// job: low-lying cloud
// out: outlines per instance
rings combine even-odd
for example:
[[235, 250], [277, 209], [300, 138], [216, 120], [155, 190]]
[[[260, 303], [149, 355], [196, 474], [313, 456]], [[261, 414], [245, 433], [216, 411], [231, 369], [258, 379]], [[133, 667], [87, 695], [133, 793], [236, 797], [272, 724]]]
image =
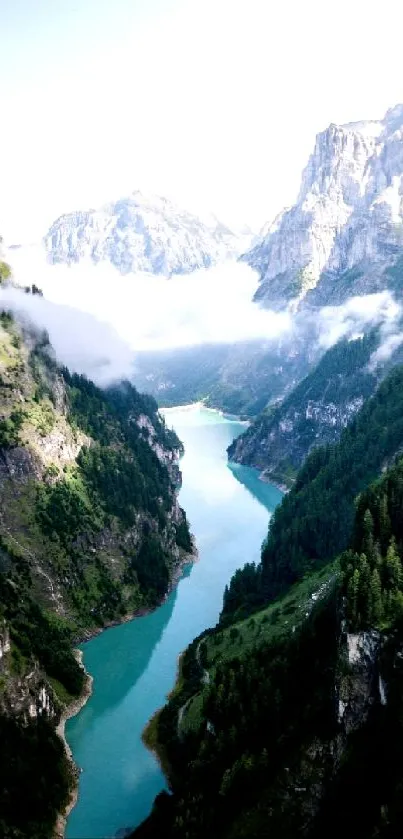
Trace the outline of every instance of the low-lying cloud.
[[381, 292], [362, 296], [355, 296], [350, 298], [344, 303], [338, 306], [326, 306], [321, 309], [319, 319], [319, 345], [326, 350], [342, 338], [352, 339], [374, 328], [381, 327], [385, 339], [390, 336], [390, 330], [396, 330], [401, 316], [401, 306], [387, 289]]
[[151, 350], [219, 342], [223, 343], [258, 338], [274, 338], [290, 328], [290, 316], [286, 313], [264, 311], [251, 302], [258, 283], [257, 274], [245, 264], [229, 261], [207, 270], [200, 270], [187, 275], [179, 275], [168, 279], [148, 274], [122, 275], [110, 265], [86, 263], [71, 266], [47, 264], [39, 251], [29, 251], [17, 255], [13, 262], [14, 275], [18, 283], [23, 286], [35, 282], [43, 291], [48, 300], [89, 312], [101, 321], [111, 324], [121, 337], [134, 350]]
[[247, 264], [230, 261], [213, 268], [175, 277], [169, 280], [149, 275], [120, 275], [112, 266], [87, 264], [68, 266], [52, 266], [46, 263], [42, 252], [38, 248], [14, 253], [12, 260], [15, 279], [22, 287], [34, 283], [44, 291], [44, 299], [10, 288], [0, 290], [2, 303], [23, 314], [48, 333], [58, 359], [72, 369], [83, 372], [101, 384], [132, 376], [136, 352], [140, 351], [218, 343], [230, 343], [255, 340], [291, 342], [299, 335], [306, 334], [323, 352], [342, 338], [352, 339], [372, 328], [380, 328], [381, 344], [371, 360], [375, 364], [384, 362], [403, 340], [403, 334], [400, 330], [401, 308], [389, 291], [353, 298], [338, 306], [327, 306], [316, 312], [303, 311], [293, 315], [290, 311], [276, 312], [261, 308], [251, 301], [258, 284], [258, 275]]
[[36, 295], [27, 294], [12, 287], [0, 288], [0, 308], [11, 309], [22, 322], [32, 323], [39, 329], [47, 332], [58, 361], [68, 367], [71, 371], [83, 373], [103, 387], [117, 380], [131, 377], [133, 370], [133, 353], [127, 344], [117, 333], [110, 324], [98, 320], [90, 314], [71, 307], [58, 304]]

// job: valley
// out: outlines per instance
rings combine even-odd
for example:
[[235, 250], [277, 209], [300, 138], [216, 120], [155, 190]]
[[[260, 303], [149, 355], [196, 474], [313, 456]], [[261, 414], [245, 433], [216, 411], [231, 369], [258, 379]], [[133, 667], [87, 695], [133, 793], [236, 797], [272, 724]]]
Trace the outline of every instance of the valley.
[[99, 837], [116, 834], [119, 828], [134, 827], [148, 815], [155, 795], [167, 787], [160, 765], [142, 742], [142, 733], [149, 719], [163, 704], [174, 684], [178, 658], [187, 642], [218, 620], [223, 588], [246, 555], [257, 559], [269, 518], [282, 495], [270, 485], [261, 485], [255, 472], [245, 467], [237, 467], [234, 476], [226, 462], [226, 445], [243, 429], [240, 424], [196, 407], [188, 409], [176, 409], [166, 413], [167, 426], [173, 426], [185, 445], [185, 454], [181, 462], [183, 480], [179, 503], [186, 507], [191, 529], [198, 546], [198, 562], [186, 567], [176, 587], [161, 606], [150, 614], [108, 631], [82, 646], [85, 667], [94, 678], [93, 694], [82, 711], [67, 724], [66, 733], [75, 761], [81, 768], [78, 803], [69, 817], [66, 834], [67, 839], [79, 839], [84, 835]]
[[[178, 325], [201, 330], [186, 342], [140, 352], [109, 331], [98, 332], [92, 312], [86, 311], [95, 383], [83, 374], [75, 309], [48, 300], [32, 277], [18, 289], [8, 263], [0, 258], [0, 726], [4, 759], [0, 773], [0, 833], [6, 839], [102, 839], [106, 837], [213, 839], [355, 837], [359, 839], [391, 839], [399, 834], [402, 819], [403, 491], [403, 105], [397, 105], [378, 120], [333, 124], [318, 134], [295, 201], [253, 238], [210, 215], [198, 217], [165, 198], [136, 190], [99, 208], [64, 213], [53, 222], [40, 245], [50, 271], [94, 268], [114, 272], [135, 289], [141, 274], [172, 287], [177, 276], [194, 291], [174, 297]], [[254, 271], [257, 287], [253, 301], [240, 297], [247, 328], [229, 342], [223, 323], [231, 317], [236, 285]], [[166, 313], [156, 305], [144, 330], [157, 344], [170, 317], [169, 291]], [[55, 352], [42, 320], [64, 336]], [[233, 291], [219, 273], [223, 266], [234, 273]], [[79, 351], [71, 364], [69, 346], [77, 343]], [[209, 276], [204, 297], [199, 282]], [[101, 381], [100, 369], [114, 372]]]

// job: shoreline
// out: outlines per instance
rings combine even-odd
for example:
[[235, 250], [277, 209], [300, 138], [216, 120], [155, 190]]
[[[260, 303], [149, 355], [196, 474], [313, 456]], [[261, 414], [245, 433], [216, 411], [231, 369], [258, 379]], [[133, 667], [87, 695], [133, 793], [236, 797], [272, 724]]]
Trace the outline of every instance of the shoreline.
[[258, 479], [264, 483], [269, 484], [276, 488], [284, 494], [287, 494], [291, 489], [294, 482], [293, 480], [290, 485], [289, 485], [276, 479], [270, 475], [266, 473], [265, 470], [258, 467], [235, 460], [231, 458], [228, 458], [228, 464], [231, 464], [251, 469], [258, 473]]
[[85, 673], [85, 680], [82, 692], [80, 696], [62, 710], [61, 716], [58, 724], [55, 730], [58, 737], [62, 741], [66, 757], [72, 771], [73, 781], [73, 785], [70, 794], [69, 800], [62, 812], [58, 814], [56, 821], [54, 834], [56, 839], [64, 839], [68, 816], [76, 804], [78, 799], [78, 781], [80, 773], [80, 769], [75, 763], [71, 749], [66, 738], [65, 727], [67, 720], [77, 715], [86, 704], [92, 694], [93, 686], [93, 677], [86, 671], [82, 662], [83, 654], [81, 650], [77, 649], [74, 652]]
[[[85, 669], [83, 662], [83, 651], [76, 648], [74, 653], [85, 673], [85, 680], [82, 692], [79, 697], [63, 708], [59, 722], [55, 729], [56, 734], [62, 742], [67, 760], [72, 771], [73, 783], [68, 802], [63, 811], [58, 814], [55, 824], [54, 833], [55, 839], [65, 839], [65, 832], [69, 815], [77, 803], [79, 794], [79, 778], [81, 770], [75, 762], [71, 748], [66, 738], [65, 727], [67, 721], [78, 714], [84, 707], [92, 695], [94, 678]], [[199, 554], [192, 536], [193, 553], [185, 553], [175, 569], [167, 591], [159, 603], [152, 607], [141, 607], [134, 612], [109, 622], [103, 626], [87, 630], [83, 637], [76, 637], [74, 644], [81, 644], [91, 640], [103, 632], [115, 626], [119, 626], [123, 624], [152, 613], [162, 605], [170, 595], [179, 582], [185, 567], [198, 561]], [[161, 767], [164, 773], [165, 771], [161, 762]], [[147, 725], [151, 724], [151, 719]]]
[[147, 723], [142, 732], [141, 737], [143, 743], [146, 747], [155, 757], [166, 779], [168, 787], [172, 789], [172, 783], [174, 775], [171, 765], [166, 754], [165, 748], [158, 738], [158, 722], [161, 714], [166, 705], [174, 695], [181, 688], [183, 658], [187, 649], [178, 654], [176, 673], [174, 685], [167, 695], [164, 705], [157, 709]]
[[202, 401], [196, 401], [198, 402], [187, 403], [183, 405], [171, 406], [164, 407], [162, 406], [158, 408], [159, 412], [166, 414], [172, 413], [176, 411], [187, 412], [196, 411], [201, 409], [216, 414], [230, 422], [235, 422], [243, 425], [248, 428], [252, 420], [244, 419], [237, 415], [228, 413], [221, 409], [208, 406]]
[[193, 548], [192, 553], [184, 553], [173, 573], [169, 586], [165, 594], [158, 603], [152, 606], [140, 606], [133, 612], [127, 613], [120, 618], [116, 618], [107, 622], [99, 627], [95, 627], [84, 630], [83, 634], [75, 636], [74, 644], [82, 644], [91, 640], [108, 629], [122, 625], [138, 618], [144, 617], [150, 614], [163, 605], [181, 579], [184, 568], [197, 562], [199, 558], [198, 550], [195, 544], [193, 536], [191, 536]]
[[259, 478], [263, 483], [270, 484], [276, 488], [284, 494], [286, 494], [290, 491], [292, 487], [284, 483], [280, 483], [280, 482], [273, 479], [269, 476], [265, 474], [264, 470], [261, 472], [259, 472]]

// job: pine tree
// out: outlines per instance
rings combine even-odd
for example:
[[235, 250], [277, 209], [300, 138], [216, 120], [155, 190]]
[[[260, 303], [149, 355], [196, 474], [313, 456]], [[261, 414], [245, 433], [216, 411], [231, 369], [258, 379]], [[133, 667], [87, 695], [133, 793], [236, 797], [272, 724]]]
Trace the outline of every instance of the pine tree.
[[372, 573], [370, 583], [369, 600], [368, 619], [371, 624], [378, 624], [381, 619], [382, 619], [383, 615], [382, 590], [380, 576], [378, 570], [375, 568]]
[[385, 551], [389, 542], [391, 534], [391, 523], [388, 510], [388, 501], [387, 494], [383, 493], [380, 498], [379, 505], [379, 530], [381, 550], [383, 552]]
[[385, 569], [386, 583], [393, 592], [401, 589], [403, 584], [403, 571], [401, 562], [396, 549], [396, 545], [394, 537], [392, 537], [387, 552], [385, 563]]
[[369, 509], [366, 509], [363, 519], [363, 528], [362, 549], [368, 558], [372, 555], [374, 548], [374, 523], [372, 515]]
[[358, 568], [359, 566], [359, 584], [357, 604], [357, 618], [358, 622], [362, 621], [366, 622], [370, 620], [370, 604], [369, 593], [371, 578], [371, 571], [365, 554], [361, 552], [359, 559]]
[[347, 616], [352, 625], [355, 629], [358, 621], [358, 594], [360, 586], [360, 576], [358, 568], [355, 568], [352, 575], [349, 580], [347, 586]]

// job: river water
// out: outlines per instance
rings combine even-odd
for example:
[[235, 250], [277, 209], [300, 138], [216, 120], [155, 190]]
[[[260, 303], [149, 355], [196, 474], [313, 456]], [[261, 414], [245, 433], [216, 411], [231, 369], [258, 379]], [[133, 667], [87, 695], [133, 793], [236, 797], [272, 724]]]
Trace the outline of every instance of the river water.
[[76, 762], [82, 770], [79, 785], [79, 799], [68, 820], [66, 839], [111, 839], [125, 828], [137, 826], [149, 813], [155, 796], [167, 785], [156, 758], [144, 746], [141, 739], [142, 731], [155, 711], [162, 706], [175, 681], [178, 656], [196, 635], [218, 621], [224, 588], [235, 570], [246, 562], [259, 559], [261, 543], [266, 534], [270, 515], [281, 498], [281, 493], [274, 487], [259, 480], [257, 472], [247, 467], [227, 464], [226, 446], [245, 429], [241, 423], [227, 419], [215, 412], [195, 406], [166, 411], [166, 419], [185, 444], [185, 454], [181, 463], [183, 481], [179, 502], [186, 510], [199, 553], [199, 561], [186, 568], [178, 585], [163, 605], [151, 614], [106, 631], [82, 646], [85, 666], [94, 678], [93, 695], [79, 714], [67, 723], [66, 734]]

